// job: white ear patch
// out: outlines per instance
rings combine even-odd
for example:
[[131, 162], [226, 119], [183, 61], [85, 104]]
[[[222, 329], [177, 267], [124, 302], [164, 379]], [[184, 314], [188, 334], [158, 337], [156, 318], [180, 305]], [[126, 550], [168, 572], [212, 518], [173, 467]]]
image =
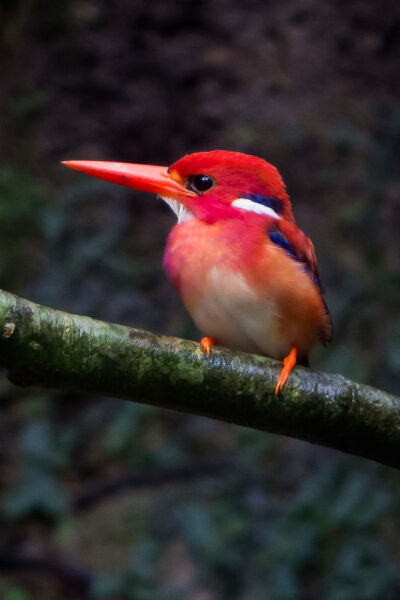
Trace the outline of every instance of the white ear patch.
[[270, 207], [264, 205], [246, 198], [238, 198], [232, 202], [232, 206], [244, 210], [252, 212], [259, 214], [263, 214], [267, 215], [276, 219], [280, 219], [279, 215]]

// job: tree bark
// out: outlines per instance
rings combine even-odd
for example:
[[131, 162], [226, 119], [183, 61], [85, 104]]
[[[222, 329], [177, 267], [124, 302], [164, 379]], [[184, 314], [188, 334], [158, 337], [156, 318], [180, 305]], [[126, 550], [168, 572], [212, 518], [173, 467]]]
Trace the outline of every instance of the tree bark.
[[368, 458], [393, 467], [400, 468], [400, 398], [368, 386], [355, 383], [341, 376], [322, 373], [299, 367], [293, 371], [282, 393], [276, 398], [273, 391], [282, 364], [264, 357], [234, 352], [224, 348], [213, 348], [209, 357], [205, 356], [198, 344], [191, 341], [156, 335], [152, 333], [71, 314], [39, 305], [0, 290], [0, 366], [5, 367], [10, 380], [18, 385], [34, 385], [99, 393], [217, 419], [265, 431], [290, 436]]

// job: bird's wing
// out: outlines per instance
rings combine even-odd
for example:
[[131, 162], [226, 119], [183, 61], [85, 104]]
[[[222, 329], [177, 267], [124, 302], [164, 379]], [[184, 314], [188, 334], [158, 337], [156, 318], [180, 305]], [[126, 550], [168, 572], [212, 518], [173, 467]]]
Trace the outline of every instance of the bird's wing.
[[333, 329], [332, 322], [329, 311], [324, 298], [324, 290], [320, 279], [314, 246], [310, 238], [301, 231], [294, 222], [281, 219], [271, 224], [268, 231], [269, 239], [275, 244], [285, 250], [288, 255], [295, 260], [303, 264], [306, 271], [318, 288], [323, 303], [325, 307], [327, 318], [326, 325], [323, 332], [323, 343], [328, 343], [333, 338]]

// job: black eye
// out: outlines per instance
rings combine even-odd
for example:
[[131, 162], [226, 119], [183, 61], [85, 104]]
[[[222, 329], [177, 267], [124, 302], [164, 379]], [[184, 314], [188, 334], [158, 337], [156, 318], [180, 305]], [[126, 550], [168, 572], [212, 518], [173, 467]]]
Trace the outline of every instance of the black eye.
[[207, 175], [201, 174], [197, 174], [195, 175], [191, 175], [188, 179], [187, 188], [197, 193], [202, 193], [212, 188], [216, 184], [213, 178]]

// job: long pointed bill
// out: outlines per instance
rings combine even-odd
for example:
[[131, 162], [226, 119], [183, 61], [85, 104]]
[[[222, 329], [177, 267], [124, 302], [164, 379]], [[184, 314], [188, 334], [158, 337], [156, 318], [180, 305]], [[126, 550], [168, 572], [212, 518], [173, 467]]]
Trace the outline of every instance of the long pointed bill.
[[156, 193], [161, 196], [179, 199], [185, 196], [195, 196], [195, 193], [187, 189], [178, 181], [173, 180], [168, 172], [167, 167], [148, 165], [125, 163], [102, 161], [62, 161], [64, 165], [92, 176], [114, 183], [141, 191]]

